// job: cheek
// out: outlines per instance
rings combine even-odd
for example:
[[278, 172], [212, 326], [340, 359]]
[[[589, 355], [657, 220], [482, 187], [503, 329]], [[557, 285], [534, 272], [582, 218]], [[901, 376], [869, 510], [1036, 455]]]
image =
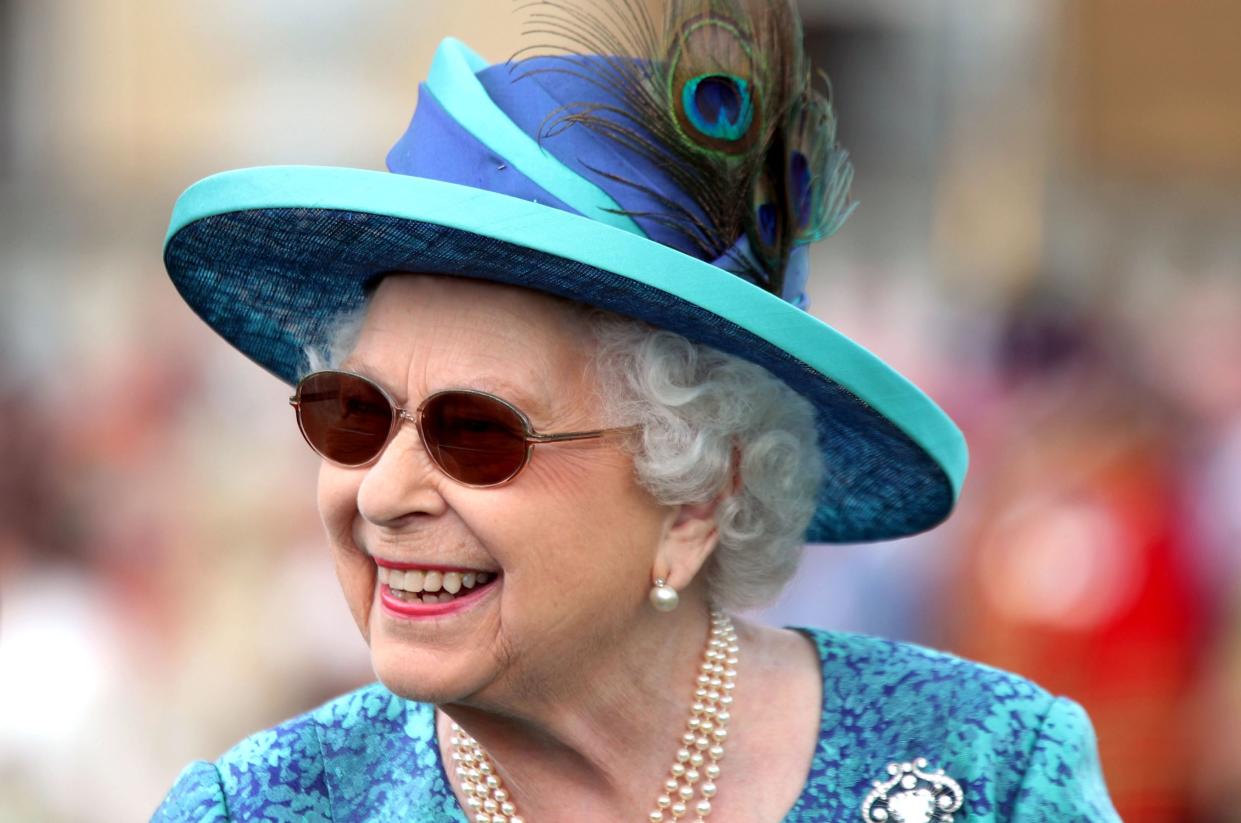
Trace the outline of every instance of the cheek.
[[356, 506], [358, 482], [351, 477], [352, 472], [321, 462], [317, 487], [317, 505], [320, 517], [332, 548], [336, 550], [345, 545], [353, 546], [352, 531]]
[[361, 476], [360, 472], [343, 469], [324, 462], [320, 468], [317, 492], [317, 501], [320, 515], [332, 553], [338, 579], [350, 611], [363, 636], [369, 639], [369, 618], [373, 597], [375, 574], [373, 562], [357, 547], [353, 534], [356, 512], [357, 491]]
[[581, 471], [570, 455], [566, 460], [550, 459], [529, 468], [518, 495], [506, 495], [504, 511], [480, 520], [480, 538], [497, 546], [495, 552], [520, 599], [512, 605], [539, 610], [561, 608], [567, 603], [583, 603], [588, 611], [603, 602], [619, 606], [644, 597], [662, 530], [666, 511], [633, 481], [629, 460], [595, 460], [587, 471]]

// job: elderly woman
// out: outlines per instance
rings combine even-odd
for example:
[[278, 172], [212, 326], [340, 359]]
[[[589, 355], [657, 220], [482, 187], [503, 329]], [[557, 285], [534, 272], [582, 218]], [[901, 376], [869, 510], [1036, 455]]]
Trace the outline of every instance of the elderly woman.
[[785, 1], [671, 2], [666, 22], [613, 33], [617, 16], [549, 6], [541, 22], [601, 54], [558, 54], [490, 67], [453, 39], [440, 46], [410, 127], [388, 156], [390, 173], [301, 167], [251, 169], [207, 178], [177, 202], [164, 256], [173, 280], [190, 305], [233, 346], [297, 388], [291, 400], [304, 438], [322, 458], [317, 499], [343, 593], [371, 654], [378, 681], [242, 742], [215, 761], [190, 764], [156, 814], [156, 820], [647, 821], [1113, 821], [1089, 722], [1079, 707], [1017, 677], [914, 646], [817, 630], [777, 630], [730, 617], [731, 612], [770, 600], [795, 572], [803, 543], [892, 538], [930, 528], [950, 513], [966, 468], [962, 436], [930, 400], [879, 361], [803, 311], [807, 243], [833, 233], [848, 213], [849, 163], [835, 141], [831, 103], [812, 88], [795, 14]]

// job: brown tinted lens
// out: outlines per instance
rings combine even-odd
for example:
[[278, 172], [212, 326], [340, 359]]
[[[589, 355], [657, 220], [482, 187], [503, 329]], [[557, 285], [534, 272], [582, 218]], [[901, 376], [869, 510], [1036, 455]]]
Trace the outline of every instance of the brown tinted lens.
[[348, 466], [362, 465], [376, 457], [386, 444], [392, 425], [394, 410], [380, 389], [368, 380], [357, 376], [331, 372], [309, 374], [299, 385], [297, 391], [299, 424], [306, 439], [314, 450], [331, 461]]
[[526, 428], [517, 412], [496, 398], [468, 392], [452, 391], [432, 396], [423, 406], [420, 420], [425, 447], [436, 464], [449, 476], [461, 482], [474, 485], [494, 485], [509, 479], [522, 467], [526, 456]]

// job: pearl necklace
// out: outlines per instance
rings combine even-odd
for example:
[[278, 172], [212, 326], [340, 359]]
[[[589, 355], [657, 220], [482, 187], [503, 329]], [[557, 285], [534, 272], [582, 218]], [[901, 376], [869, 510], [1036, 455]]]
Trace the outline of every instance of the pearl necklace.
[[[718, 792], [715, 780], [719, 777], [735, 685], [738, 645], [737, 636], [730, 618], [721, 611], [712, 610], [710, 635], [696, 682], [686, 730], [681, 737], [681, 744], [648, 820], [652, 823], [678, 820], [692, 811], [696, 816], [693, 823], [702, 823], [712, 810], [712, 800]], [[475, 823], [524, 823], [489, 757], [475, 739], [454, 722], [451, 726], [452, 758], [456, 765], [456, 773]]]

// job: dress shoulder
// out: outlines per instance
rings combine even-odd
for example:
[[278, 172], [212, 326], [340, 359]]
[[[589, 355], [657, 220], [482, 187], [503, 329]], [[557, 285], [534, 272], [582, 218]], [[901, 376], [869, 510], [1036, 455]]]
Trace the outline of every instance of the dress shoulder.
[[203, 823], [223, 823], [230, 820], [218, 770], [213, 763], [201, 760], [190, 763], [183, 769], [172, 788], [152, 818], [152, 823], [180, 823], [199, 820]]
[[459, 823], [463, 820], [447, 787], [434, 742], [434, 714], [431, 706], [402, 699], [375, 682], [238, 742], [213, 763], [197, 761], [186, 768], [152, 819], [161, 823], [211, 821], [394, 821], [421, 823]]
[[930, 770], [941, 769], [960, 784], [966, 802], [956, 819], [968, 821], [1118, 821], [1102, 780], [1093, 730], [1083, 710], [1070, 700], [1056, 697], [1024, 677], [921, 646], [855, 634], [802, 629], [818, 648], [823, 667], [823, 710], [819, 744], [803, 800], [819, 817], [790, 815], [789, 820], [860, 820], [861, 804], [877, 779], [887, 779], [887, 765], [926, 758]]

